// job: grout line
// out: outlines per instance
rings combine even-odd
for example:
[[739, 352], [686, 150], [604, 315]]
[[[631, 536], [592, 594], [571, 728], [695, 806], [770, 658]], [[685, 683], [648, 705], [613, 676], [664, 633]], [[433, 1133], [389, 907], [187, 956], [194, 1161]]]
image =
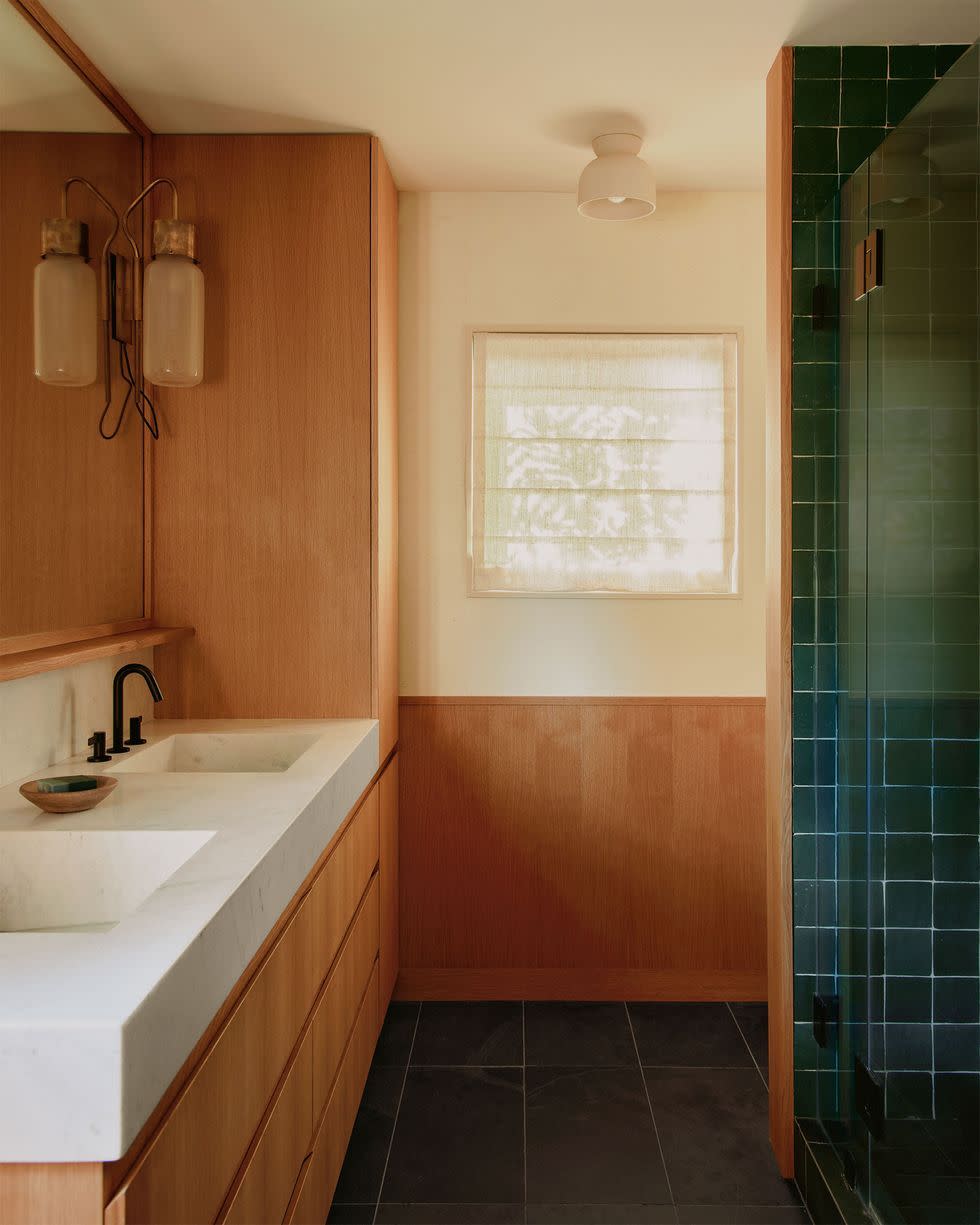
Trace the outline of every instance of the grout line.
[[526, 1075], [527, 1063], [526, 1038], [526, 1001], [521, 1000], [522, 1016], [522, 1120], [523, 1146], [523, 1196], [522, 1215], [525, 1225], [527, 1225], [527, 1202], [528, 1198], [527, 1183], [527, 1079]]
[[760, 1076], [762, 1080], [768, 1097], [769, 1089], [768, 1083], [766, 1079], [744, 1032], [731, 1006], [730, 1002], [726, 1001], [726, 1006], [744, 1044], [752, 1060], [753, 1065]]
[[663, 1149], [642, 1062], [628, 1005], [624, 1000], [623, 1004], [637, 1059], [637, 1064], [648, 1105], [664, 1173], [671, 1204], [674, 1208], [676, 1213], [676, 1202], [671, 1185]]
[[422, 1005], [420, 1001], [407, 1059], [402, 1084], [397, 1103], [393, 1125], [379, 1187], [375, 1210], [372, 1222], [376, 1223], [381, 1204], [384, 1182], [386, 1177], [402, 1102], [418, 1029], [420, 1022]]

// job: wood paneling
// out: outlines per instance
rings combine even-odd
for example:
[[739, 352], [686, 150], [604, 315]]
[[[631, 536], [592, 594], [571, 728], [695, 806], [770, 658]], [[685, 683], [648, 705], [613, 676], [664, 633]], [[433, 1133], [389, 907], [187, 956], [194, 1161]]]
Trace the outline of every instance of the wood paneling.
[[765, 974], [765, 841], [762, 786], [763, 709], [757, 702], [738, 699], [691, 703], [567, 700], [459, 702], [443, 699], [438, 705], [402, 704], [400, 743], [401, 984], [421, 984], [427, 971], [443, 971], [441, 995], [450, 972], [459, 972], [459, 995], [471, 980], [465, 972], [497, 972], [518, 991], [519, 971], [546, 973], [548, 992], [606, 995], [618, 971], [629, 971], [634, 993], [661, 998], [673, 982], [685, 998], [716, 998], [720, 989], [760, 996]]
[[399, 799], [398, 760], [396, 756], [384, 772], [379, 784], [379, 812], [380, 836], [379, 859], [381, 886], [380, 977], [380, 1009], [383, 1017], [395, 986], [399, 968], [399, 853], [398, 808]]
[[[118, 437], [109, 443], [99, 436], [98, 424], [104, 401], [101, 351], [97, 382], [86, 388], [57, 388], [40, 383], [33, 374], [33, 270], [40, 257], [40, 220], [59, 213], [61, 185], [74, 174], [89, 177], [112, 202], [129, 201], [140, 191], [142, 144], [138, 135], [6, 132], [0, 134], [0, 233], [2, 237], [2, 275], [0, 279], [2, 406], [0, 413], [0, 634], [6, 638], [136, 619], [144, 616], [144, 563], [142, 426], [131, 411]], [[107, 213], [84, 188], [74, 187], [68, 200], [71, 215], [89, 224], [90, 260], [97, 277], [99, 256], [112, 224]], [[121, 405], [123, 384], [116, 371], [112, 380], [115, 405]]]
[[792, 83], [792, 48], [782, 48], [768, 75], [766, 89], [766, 293], [767, 361], [766, 413], [767, 427], [767, 608], [765, 766], [770, 1100], [770, 1137], [783, 1177], [792, 1177], [794, 1165], [793, 1123], [792, 938], [792, 834], [791, 519], [791, 307]]
[[169, 717], [328, 717], [372, 714], [371, 137], [319, 135], [195, 136], [154, 137], [154, 173], [172, 176], [181, 186], [181, 214], [197, 223], [199, 254], [206, 281], [205, 381], [197, 388], [158, 392], [163, 431], [154, 456], [154, 592], [158, 619], [195, 626], [197, 637], [176, 659], [161, 653], [159, 672]]
[[398, 194], [378, 140], [372, 146], [372, 364], [374, 373], [372, 393], [373, 475], [372, 507], [373, 537], [374, 691], [372, 712], [380, 721], [380, 756], [383, 760], [394, 748], [398, 737], [398, 506], [397, 357], [398, 335]]

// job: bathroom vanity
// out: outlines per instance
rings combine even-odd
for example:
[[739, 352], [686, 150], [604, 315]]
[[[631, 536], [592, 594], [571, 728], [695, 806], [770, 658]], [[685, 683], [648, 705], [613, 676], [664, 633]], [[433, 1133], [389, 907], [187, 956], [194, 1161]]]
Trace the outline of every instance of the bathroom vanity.
[[376, 720], [176, 721], [149, 725], [146, 744], [102, 767], [75, 758], [43, 773], [108, 770], [120, 784], [98, 809], [68, 817], [50, 817], [31, 808], [13, 785], [0, 789], [0, 1066], [6, 1106], [0, 1118], [0, 1219], [67, 1222], [262, 1221], [322, 1222], [326, 1216], [397, 969], [396, 758], [380, 761]]

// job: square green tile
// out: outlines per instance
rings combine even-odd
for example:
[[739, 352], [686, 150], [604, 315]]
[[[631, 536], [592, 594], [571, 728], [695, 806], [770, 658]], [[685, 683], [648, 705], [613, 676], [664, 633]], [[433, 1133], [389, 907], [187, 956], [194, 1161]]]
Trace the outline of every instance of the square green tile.
[[842, 175], [852, 175], [861, 165], [881, 144], [887, 134], [887, 128], [883, 126], [854, 126], [840, 128], [839, 147], [839, 170]]
[[933, 790], [933, 831], [938, 834], [970, 834], [976, 830], [978, 806], [980, 808], [980, 793], [976, 787], [961, 787], [957, 788], [938, 786]]
[[836, 172], [823, 174], [805, 173], [794, 173], [792, 177], [792, 216], [802, 220], [816, 218], [821, 211], [826, 208], [833, 199], [838, 187], [838, 177]]
[[816, 227], [814, 221], [804, 221], [794, 220], [792, 224], [792, 268], [814, 268], [816, 264]]
[[808, 126], [794, 128], [792, 136], [792, 155], [793, 171], [814, 174], [836, 174], [838, 170], [838, 130], [837, 126], [825, 127], [816, 127]]
[[841, 88], [840, 121], [842, 125], [867, 127], [884, 125], [886, 119], [888, 95], [886, 81], [878, 79], [856, 79], [843, 81]]
[[842, 56], [841, 75], [845, 78], [886, 78], [888, 74], [888, 46], [871, 46], [855, 45], [842, 47]]
[[889, 49], [889, 78], [923, 78], [935, 76], [937, 60], [937, 45], [891, 45]]
[[898, 126], [909, 114], [935, 84], [934, 78], [922, 78], [896, 79], [888, 80], [887, 101], [887, 123], [892, 126]]
[[830, 409], [836, 401], [837, 387], [837, 366], [831, 362], [811, 363], [794, 363], [792, 370], [792, 402], [794, 407], [800, 409]]
[[841, 87], [839, 79], [835, 77], [831, 79], [797, 79], [794, 87], [793, 108], [793, 118], [794, 126], [836, 126], [840, 121], [840, 101]]
[[948, 44], [936, 46], [936, 77], [942, 77], [961, 57], [969, 49], [967, 44]]
[[821, 78], [836, 77], [840, 76], [841, 60], [841, 47], [833, 46], [799, 46], [794, 49], [793, 59], [794, 77], [797, 81], [807, 78]]

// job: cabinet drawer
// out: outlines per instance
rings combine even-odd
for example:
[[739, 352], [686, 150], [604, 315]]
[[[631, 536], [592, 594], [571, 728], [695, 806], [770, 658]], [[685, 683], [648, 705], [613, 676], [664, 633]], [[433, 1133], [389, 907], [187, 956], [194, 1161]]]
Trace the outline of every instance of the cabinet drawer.
[[263, 1222], [278, 1222], [282, 1220], [303, 1163], [310, 1150], [313, 1124], [312, 1088], [313, 1031], [309, 1030], [272, 1106], [230, 1205], [220, 1220], [228, 1225], [256, 1225]]
[[289, 1225], [321, 1225], [327, 1216], [373, 1055], [378, 1033], [379, 987], [379, 970], [375, 964], [326, 1109], [314, 1140], [313, 1151], [288, 1216]]
[[312, 886], [308, 896], [313, 932], [313, 976], [317, 989], [329, 970], [379, 858], [379, 803], [378, 788], [375, 784]]
[[311, 910], [305, 899], [253, 978], [204, 1059], [191, 1076], [130, 1175], [105, 1210], [106, 1225], [138, 1222], [142, 1225], [214, 1221], [256, 1131], [304, 1023], [310, 1002], [309, 976], [312, 941]]
[[346, 1042], [357, 1017], [359, 1006], [379, 951], [379, 878], [375, 875], [330, 976], [314, 1017], [313, 1026], [313, 1105], [314, 1119], [318, 1119], [333, 1084]]

